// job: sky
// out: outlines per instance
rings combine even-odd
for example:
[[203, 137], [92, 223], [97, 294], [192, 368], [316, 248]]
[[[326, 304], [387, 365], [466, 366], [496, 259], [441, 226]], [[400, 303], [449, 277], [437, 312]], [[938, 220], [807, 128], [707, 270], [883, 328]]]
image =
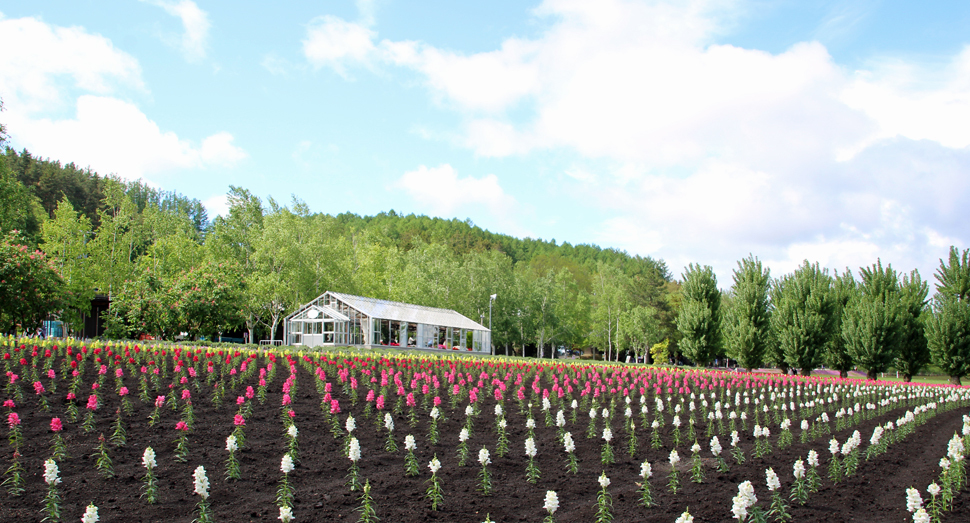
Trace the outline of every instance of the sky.
[[302, 199], [313, 212], [372, 215], [386, 210], [468, 220], [493, 232], [576, 244], [589, 243], [665, 260], [676, 278], [689, 262], [714, 266], [721, 287], [729, 287], [738, 260], [752, 253], [780, 276], [807, 260], [841, 272], [881, 262], [930, 280], [951, 245], [967, 248], [970, 177], [970, 1], [685, 0], [681, 1], [560, 0], [479, 2], [370, 0], [310, 2], [49, 0], [0, 3], [0, 91], [11, 147], [203, 200], [212, 216], [226, 212], [226, 194], [232, 184], [283, 204]]

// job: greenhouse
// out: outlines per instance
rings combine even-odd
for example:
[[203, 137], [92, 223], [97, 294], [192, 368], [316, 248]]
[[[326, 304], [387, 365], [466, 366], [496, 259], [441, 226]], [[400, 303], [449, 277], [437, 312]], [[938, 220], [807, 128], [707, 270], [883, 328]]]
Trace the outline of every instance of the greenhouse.
[[286, 340], [289, 345], [310, 347], [319, 346], [356, 346], [368, 348], [384, 346], [485, 353], [490, 353], [490, 330], [455, 311], [338, 293], [328, 291], [300, 308], [284, 320]]

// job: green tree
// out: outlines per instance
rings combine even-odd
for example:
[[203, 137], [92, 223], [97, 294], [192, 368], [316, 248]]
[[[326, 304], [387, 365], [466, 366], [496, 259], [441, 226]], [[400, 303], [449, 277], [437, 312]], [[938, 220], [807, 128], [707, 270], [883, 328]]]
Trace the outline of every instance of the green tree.
[[593, 279], [593, 338], [600, 347], [605, 347], [605, 355], [607, 360], [612, 360], [619, 355], [617, 350], [615, 357], [613, 349], [618, 338], [617, 334], [620, 317], [627, 308], [628, 304], [625, 289], [627, 285], [626, 276], [615, 266], [602, 262], [598, 262], [597, 269]]
[[706, 366], [722, 352], [721, 327], [721, 313], [720, 308], [721, 296], [712, 267], [690, 264], [683, 276], [684, 283], [681, 288], [683, 299], [676, 326], [682, 336], [680, 347], [684, 354], [700, 366]]
[[637, 357], [645, 357], [652, 344], [659, 342], [661, 330], [657, 311], [651, 307], [639, 305], [621, 314], [619, 331], [620, 347], [631, 350]]
[[63, 281], [43, 252], [29, 248], [12, 232], [4, 236], [0, 243], [0, 332], [14, 333], [31, 332], [41, 326], [44, 319], [50, 314], [59, 313], [63, 307], [62, 291]]
[[68, 199], [64, 197], [55, 209], [54, 218], [45, 222], [43, 226], [43, 249], [51, 260], [64, 282], [65, 308], [61, 317], [68, 332], [76, 332], [83, 327], [83, 316], [90, 313], [91, 301], [94, 296], [94, 288], [91, 276], [92, 271], [88, 243], [93, 234], [90, 221], [87, 217], [77, 212]]
[[22, 184], [10, 170], [4, 157], [0, 155], [0, 235], [5, 235], [12, 231], [17, 231], [25, 238], [29, 244], [36, 244], [43, 221], [46, 215], [38, 200], [27, 187]]
[[771, 342], [771, 314], [769, 309], [770, 269], [762, 267], [760, 260], [751, 256], [738, 262], [738, 268], [733, 271], [734, 284], [731, 291], [731, 299], [724, 318], [724, 335], [727, 355], [738, 361], [740, 365], [750, 371], [761, 366], [766, 352]]
[[827, 366], [840, 372], [840, 378], [847, 378], [849, 370], [853, 369], [854, 363], [852, 357], [849, 352], [842, 332], [843, 320], [849, 303], [856, 299], [858, 292], [857, 285], [849, 269], [840, 275], [837, 271], [833, 279], [832, 295], [833, 299], [833, 333], [825, 350], [824, 359]]
[[950, 383], [961, 385], [961, 378], [970, 372], [970, 249], [959, 253], [955, 247], [951, 247], [947, 264], [942, 259], [936, 273], [937, 283], [937, 292], [934, 298], [932, 310], [926, 320], [926, 336], [933, 363], [941, 368], [950, 378]]
[[807, 376], [821, 363], [833, 336], [842, 335], [835, 332], [836, 316], [835, 298], [832, 286], [833, 281], [826, 270], [820, 269], [818, 263], [811, 264], [806, 260], [793, 274], [784, 276], [777, 282], [772, 297], [775, 308], [772, 318], [772, 322], [778, 346], [786, 361], [791, 367], [800, 369], [802, 375]]
[[849, 353], [855, 363], [867, 369], [867, 378], [874, 380], [892, 364], [898, 354], [901, 337], [901, 321], [902, 311], [897, 272], [889, 265], [883, 269], [880, 260], [871, 267], [861, 268], [860, 292], [857, 299], [850, 302], [845, 312], [842, 328], [842, 333]]
[[900, 338], [899, 351], [895, 364], [896, 369], [902, 373], [906, 382], [911, 381], [913, 376], [919, 373], [930, 361], [930, 355], [925, 334], [925, 316], [928, 303], [927, 299], [928, 289], [927, 283], [921, 280], [918, 271], [914, 270], [908, 276], [904, 275], [900, 287]]

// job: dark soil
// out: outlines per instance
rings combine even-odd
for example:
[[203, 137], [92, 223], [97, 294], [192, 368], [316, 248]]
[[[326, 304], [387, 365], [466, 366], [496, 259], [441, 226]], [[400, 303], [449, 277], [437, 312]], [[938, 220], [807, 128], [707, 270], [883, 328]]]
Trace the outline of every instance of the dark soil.
[[[542, 521], [545, 491], [556, 490], [560, 503], [556, 522], [593, 522], [599, 475], [604, 469], [611, 480], [614, 522], [672, 522], [688, 507], [696, 522], [731, 521], [731, 501], [741, 481], [752, 480], [762, 507], [771, 499], [765, 485], [765, 469], [771, 466], [780, 477], [786, 497], [792, 481], [792, 463], [813, 448], [820, 453], [823, 488], [804, 505], [789, 508], [794, 522], [911, 522], [905, 507], [905, 488], [915, 485], [922, 493], [939, 474], [938, 460], [946, 454], [946, 442], [959, 428], [967, 407], [939, 413], [909, 437], [870, 462], [861, 461], [857, 474], [834, 486], [826, 477], [829, 436], [801, 445], [795, 428], [795, 445], [760, 459], [750, 457], [754, 442], [749, 430], [741, 443], [749, 459], [742, 465], [735, 464], [728, 454], [730, 435], [719, 436], [732, 470], [719, 474], [708, 460], [703, 484], [689, 481], [689, 443], [681, 443], [680, 490], [675, 496], [666, 489], [671, 444], [669, 415], [662, 450], [649, 449], [650, 433], [635, 416], [640, 447], [632, 458], [626, 454], [626, 437], [618, 419], [613, 421], [616, 463], [605, 467], [600, 464], [601, 439], [586, 439], [587, 416], [581, 413], [576, 424], [566, 424], [575, 437], [580, 468], [576, 476], [565, 471], [565, 458], [554, 427], [546, 427], [540, 410], [535, 411], [540, 479], [536, 486], [525, 482], [525, 418], [515, 401], [506, 401], [511, 453], [503, 458], [495, 457], [494, 400], [485, 394], [469, 445], [471, 465], [459, 468], [456, 452], [465, 403], [452, 412], [443, 386], [442, 406], [448, 419], [439, 425], [442, 440], [432, 448], [426, 442], [429, 419], [419, 400], [420, 426], [411, 429], [404, 414], [395, 416], [395, 434], [400, 450], [394, 454], [383, 451], [386, 432], [377, 430], [376, 418], [363, 416], [365, 387], [361, 384], [361, 401], [353, 408], [331, 372], [329, 378], [342, 409], [341, 427], [348, 413], [355, 415], [362, 452], [361, 477], [370, 481], [378, 515], [383, 522], [483, 522], [488, 514], [494, 522]], [[63, 423], [71, 457], [60, 464], [63, 521], [77, 521], [89, 502], [98, 505], [102, 522], [193, 521], [198, 498], [192, 492], [192, 471], [203, 464], [211, 482], [210, 503], [215, 522], [279, 521], [275, 498], [280, 475], [279, 462], [285, 451], [281, 414], [282, 384], [286, 376], [285, 363], [271, 384], [264, 405], [256, 404], [246, 426], [247, 448], [239, 454], [243, 479], [225, 482], [225, 439], [232, 431], [236, 397], [248, 383], [230, 394], [220, 410], [213, 407], [204, 384], [199, 391], [191, 384], [196, 422], [189, 436], [190, 452], [186, 463], [177, 462], [173, 456], [179, 412], [163, 407], [161, 420], [152, 428], [146, 422], [154, 407], [137, 399], [137, 380], [126, 371], [126, 385], [131, 388], [135, 414], [126, 417], [127, 445], [110, 449], [116, 478], [101, 479], [92, 456], [101, 433], [109, 438], [119, 400], [110, 377], [106, 380], [95, 431], [86, 434], [79, 423]], [[358, 521], [359, 492], [351, 492], [346, 484], [349, 464], [322, 411], [312, 375], [298, 365], [298, 392], [291, 405], [299, 432], [299, 464], [289, 478], [296, 491], [293, 510], [297, 522]], [[51, 417], [65, 418], [67, 382], [58, 380], [57, 394], [48, 393], [52, 411], [43, 413], [28, 382], [23, 385], [24, 399], [14, 410], [21, 416], [24, 436], [23, 463], [27, 471], [25, 494], [15, 498], [0, 490], [0, 521], [38, 522], [46, 487], [42, 478], [44, 460], [50, 456]], [[159, 502], [151, 506], [141, 498], [142, 452], [148, 445], [156, 450]], [[439, 475], [444, 492], [444, 506], [433, 512], [424, 494], [430, 477], [427, 462], [436, 455], [443, 465]], [[653, 508], [640, 507], [636, 493], [640, 463], [646, 458], [653, 464]], [[492, 496], [479, 494], [477, 452], [484, 445], [492, 452]], [[874, 425], [899, 418], [906, 410], [900, 409], [834, 434], [841, 443], [855, 430], [862, 432], [864, 453]], [[404, 436], [410, 432], [417, 438], [421, 476], [409, 477], [404, 474]], [[970, 521], [970, 497], [964, 489], [944, 522]], [[88, 364], [81, 391], [87, 391], [97, 375]], [[700, 437], [705, 456], [709, 456], [707, 438]], [[10, 457], [4, 441], [5, 462]], [[647, 405], [653, 410], [653, 392]]]

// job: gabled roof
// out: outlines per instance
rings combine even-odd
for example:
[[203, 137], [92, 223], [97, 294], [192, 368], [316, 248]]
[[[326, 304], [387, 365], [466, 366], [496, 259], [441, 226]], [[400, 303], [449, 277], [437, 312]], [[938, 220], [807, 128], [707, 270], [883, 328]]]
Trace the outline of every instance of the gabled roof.
[[331, 296], [343, 302], [370, 317], [390, 320], [460, 328], [474, 330], [488, 330], [488, 328], [472, 320], [453, 310], [436, 308], [404, 303], [357, 296], [333, 292], [328, 292]]

